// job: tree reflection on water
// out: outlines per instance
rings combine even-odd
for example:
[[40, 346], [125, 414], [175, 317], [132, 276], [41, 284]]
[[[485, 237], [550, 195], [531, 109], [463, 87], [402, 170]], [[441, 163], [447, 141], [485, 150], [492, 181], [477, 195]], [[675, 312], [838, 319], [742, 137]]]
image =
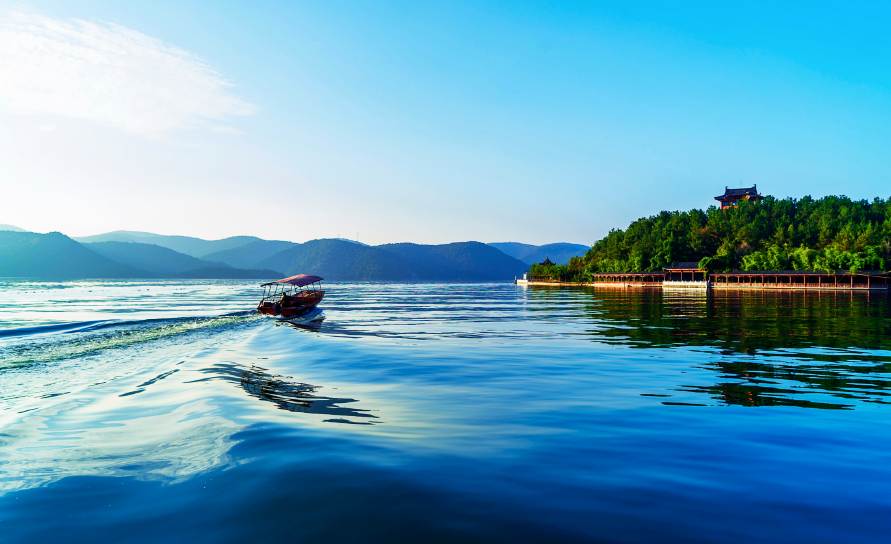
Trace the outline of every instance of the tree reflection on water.
[[[675, 391], [706, 394], [721, 404], [753, 406], [790, 406], [827, 409], [851, 409], [862, 403], [888, 404], [891, 381], [891, 318], [888, 293], [842, 291], [813, 292], [801, 291], [737, 291], [723, 290], [679, 292], [656, 289], [594, 289], [583, 304], [583, 314], [595, 324], [591, 332], [598, 341], [642, 349], [700, 348], [712, 355], [704, 361], [697, 357], [694, 366], [716, 372], [718, 382], [710, 386], [679, 384]], [[532, 298], [558, 295], [541, 291], [531, 293]]]

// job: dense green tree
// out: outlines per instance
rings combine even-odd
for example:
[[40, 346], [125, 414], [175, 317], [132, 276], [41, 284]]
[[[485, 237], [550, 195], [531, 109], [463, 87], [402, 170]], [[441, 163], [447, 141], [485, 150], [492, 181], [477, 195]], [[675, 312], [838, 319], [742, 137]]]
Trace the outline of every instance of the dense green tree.
[[855, 201], [843, 196], [829, 196], [816, 200], [808, 196], [801, 199], [778, 199], [768, 196], [758, 203], [745, 201], [727, 210], [712, 206], [705, 211], [695, 209], [685, 212], [665, 212], [635, 221], [624, 230], [614, 230], [593, 245], [576, 267], [587, 273], [645, 271], [658, 270], [677, 261], [699, 262], [702, 267], [713, 271], [746, 270], [887, 270], [891, 263], [891, 200], [880, 199]]

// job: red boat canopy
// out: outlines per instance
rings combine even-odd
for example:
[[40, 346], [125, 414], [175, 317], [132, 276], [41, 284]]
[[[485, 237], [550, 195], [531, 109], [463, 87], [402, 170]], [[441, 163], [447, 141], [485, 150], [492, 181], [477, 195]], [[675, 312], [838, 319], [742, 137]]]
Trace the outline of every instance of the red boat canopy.
[[260, 285], [265, 286], [281, 283], [287, 283], [298, 287], [302, 287], [318, 281], [322, 281], [323, 278], [314, 275], [301, 274], [271, 282]]

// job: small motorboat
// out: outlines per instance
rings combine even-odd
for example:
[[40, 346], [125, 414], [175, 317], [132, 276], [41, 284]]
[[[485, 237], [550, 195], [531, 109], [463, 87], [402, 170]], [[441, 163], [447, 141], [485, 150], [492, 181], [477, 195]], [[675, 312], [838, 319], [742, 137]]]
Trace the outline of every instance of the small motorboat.
[[259, 313], [282, 319], [291, 319], [303, 316], [313, 310], [321, 301], [325, 293], [321, 288], [321, 282], [323, 278], [313, 275], [301, 274], [260, 285], [264, 288], [263, 297], [257, 308]]

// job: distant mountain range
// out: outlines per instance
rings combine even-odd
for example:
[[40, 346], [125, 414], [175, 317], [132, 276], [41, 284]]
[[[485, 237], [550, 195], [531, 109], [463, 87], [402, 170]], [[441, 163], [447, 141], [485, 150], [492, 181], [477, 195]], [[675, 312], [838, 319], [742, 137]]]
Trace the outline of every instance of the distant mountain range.
[[106, 241], [108, 242], [96, 242], [84, 244], [88, 249], [119, 263], [160, 275], [179, 274], [187, 271], [211, 267], [220, 268], [234, 268], [228, 264], [200, 259], [158, 245], [143, 243]]
[[479, 242], [462, 242], [438, 245], [422, 245], [409, 243], [389, 244], [376, 247], [399, 256], [413, 263], [412, 276], [421, 279], [427, 278], [460, 281], [501, 281], [520, 276], [528, 269], [525, 263], [507, 255], [493, 247]]
[[250, 268], [261, 261], [289, 248], [296, 246], [297, 244], [285, 241], [278, 241], [256, 240], [238, 247], [212, 253], [205, 255], [204, 259], [212, 261], [222, 262], [234, 267]]
[[28, 232], [26, 230], [12, 225], [4, 224], [0, 224], [0, 231], [26, 232]]
[[464, 242], [440, 245], [390, 244], [378, 246], [365, 246], [334, 239], [326, 239], [297, 244], [259, 262], [254, 266], [282, 270], [287, 275], [310, 272], [330, 280], [345, 281], [505, 281], [521, 275], [528, 268], [526, 264], [505, 254], [494, 248], [478, 242]]
[[549, 259], [556, 264], [568, 264], [569, 258], [583, 256], [591, 247], [578, 244], [564, 243], [556, 243], [538, 246], [513, 242], [504, 242], [502, 243], [491, 243], [487, 245], [495, 247], [506, 254], [522, 261], [527, 264], [533, 264], [542, 262]]
[[107, 242], [126, 242], [158, 245], [194, 257], [202, 257], [208, 254], [238, 247], [254, 241], [262, 241], [262, 239], [251, 236], [238, 236], [217, 240], [210, 241], [198, 238], [182, 236], [170, 236], [134, 231], [115, 231], [98, 235], [82, 237], [73, 237], [76, 241], [84, 243]]
[[332, 281], [507, 281], [527, 270], [528, 264], [549, 258], [556, 263], [566, 263], [570, 257], [583, 254], [589, 248], [574, 244], [553, 244], [542, 246], [515, 243], [485, 244], [477, 242], [465, 242], [437, 245], [425, 245], [406, 243], [372, 246], [345, 239], [321, 239], [299, 244], [287, 241], [264, 240], [253, 236], [236, 236], [215, 241], [183, 236], [168, 236], [136, 231], [117, 231], [94, 236], [71, 238], [59, 233], [40, 234], [25, 232], [8, 225], [0, 225], [0, 276], [21, 276], [55, 278], [160, 278], [273, 279], [300, 273], [316, 274]]
[[246, 270], [236, 269], [222, 263], [214, 263], [191, 257], [157, 245], [139, 243], [113, 242], [82, 244], [60, 233], [37, 234], [28, 232], [0, 231], [0, 277], [30, 277], [60, 279], [101, 278], [152, 278], [179, 277], [225, 279], [264, 279], [281, 277], [280, 272], [269, 270]]
[[89, 249], [83, 245], [60, 233], [39, 234], [24, 232], [0, 231], [0, 276], [11, 277], [82, 278], [134, 278], [143, 276], [147, 273], [130, 266], [116, 262]]

